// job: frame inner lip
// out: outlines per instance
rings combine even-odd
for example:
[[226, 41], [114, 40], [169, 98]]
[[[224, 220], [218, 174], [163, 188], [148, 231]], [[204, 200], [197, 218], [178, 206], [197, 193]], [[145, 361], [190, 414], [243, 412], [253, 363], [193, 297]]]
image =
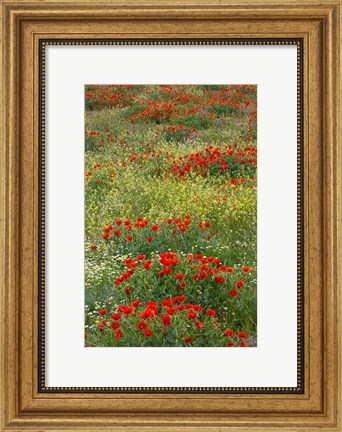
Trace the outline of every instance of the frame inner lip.
[[[303, 266], [304, 262], [303, 227], [304, 208], [303, 187], [303, 145], [304, 141], [303, 114], [304, 107], [303, 102], [303, 38], [259, 38], [213, 38], [185, 39], [181, 38], [143, 39], [79, 39], [75, 38], [39, 39], [39, 187], [38, 272], [39, 276], [38, 309], [38, 389], [40, 393], [167, 393], [210, 393], [237, 394], [304, 394], [304, 275]], [[227, 45], [238, 45], [242, 46], [255, 45], [297, 45], [297, 122], [298, 126], [297, 137], [297, 200], [299, 204], [297, 208], [297, 355], [297, 387], [291, 387], [45, 387], [45, 380], [45, 119], [45, 72], [45, 47], [55, 45], [93, 45], [97, 46], [106, 45]]]

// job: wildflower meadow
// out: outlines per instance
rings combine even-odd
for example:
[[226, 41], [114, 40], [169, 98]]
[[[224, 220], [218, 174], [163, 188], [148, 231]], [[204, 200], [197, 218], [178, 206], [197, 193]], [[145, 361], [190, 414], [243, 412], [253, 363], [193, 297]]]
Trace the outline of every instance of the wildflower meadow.
[[257, 89], [255, 85], [86, 85], [85, 90], [85, 346], [92, 347], [252, 347], [257, 345]]

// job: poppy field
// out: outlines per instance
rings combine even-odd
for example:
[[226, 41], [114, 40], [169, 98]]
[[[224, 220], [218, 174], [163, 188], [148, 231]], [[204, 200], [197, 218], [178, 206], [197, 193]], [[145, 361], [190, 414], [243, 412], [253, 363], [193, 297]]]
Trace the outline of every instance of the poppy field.
[[252, 347], [257, 345], [257, 89], [255, 85], [86, 85], [85, 90], [85, 347]]

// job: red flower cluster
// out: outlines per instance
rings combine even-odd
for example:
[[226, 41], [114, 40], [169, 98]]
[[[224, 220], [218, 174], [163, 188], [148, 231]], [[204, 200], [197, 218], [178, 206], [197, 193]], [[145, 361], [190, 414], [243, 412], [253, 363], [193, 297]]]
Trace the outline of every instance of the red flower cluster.
[[[214, 328], [224, 336], [231, 339], [235, 333], [233, 329], [221, 330], [218, 321], [214, 318], [216, 314], [216, 310], [208, 308], [204, 311], [200, 304], [193, 304], [189, 303], [183, 304], [186, 300], [186, 296], [183, 295], [164, 299], [160, 303], [153, 301], [148, 301], [144, 307], [138, 299], [134, 301], [129, 305], [124, 305], [118, 306], [116, 312], [111, 314], [111, 322], [109, 323], [104, 319], [98, 323], [98, 328], [101, 333], [108, 327], [116, 331], [114, 335], [115, 339], [121, 339], [124, 334], [124, 328], [126, 324], [130, 327], [127, 321], [137, 320], [135, 325], [138, 331], [142, 331], [145, 337], [152, 337], [155, 332], [164, 334], [168, 332], [167, 328], [172, 327], [173, 323], [173, 315], [177, 320], [187, 318], [194, 324], [193, 331], [196, 328], [202, 331], [206, 328], [205, 319], [209, 325], [209, 330], [213, 324]], [[247, 347], [245, 340], [247, 336], [246, 332], [238, 331], [236, 336], [241, 339], [240, 346]], [[185, 344], [192, 342], [196, 336], [194, 332], [192, 335], [184, 335], [183, 339]], [[103, 309], [99, 311], [99, 315], [103, 316], [107, 314], [107, 310]], [[234, 346], [236, 342], [229, 342], [226, 346]], [[202, 320], [198, 320], [198, 316], [202, 316]]]
[[257, 151], [255, 147], [245, 147], [244, 150], [236, 150], [232, 145], [228, 145], [223, 148], [219, 147], [215, 147], [211, 146], [206, 147], [205, 151], [185, 155], [177, 159], [173, 159], [171, 165], [171, 173], [183, 177], [192, 172], [197, 175], [202, 176], [207, 176], [211, 173], [218, 172], [229, 172], [232, 178], [236, 178], [237, 173], [241, 178], [248, 169], [252, 176], [254, 175], [257, 167], [257, 161], [256, 157]]
[[[149, 221], [140, 217], [136, 221], [132, 223], [128, 220], [125, 221], [119, 220], [109, 225], [103, 230], [104, 232], [103, 239], [107, 241], [111, 238], [117, 239], [122, 234], [124, 235], [127, 242], [131, 242], [142, 237], [143, 229], [147, 228], [149, 234], [146, 238], [147, 242], [151, 242], [161, 233], [158, 233], [163, 226], [172, 228], [172, 232], [173, 234], [186, 232], [191, 224], [191, 215], [187, 214], [182, 218], [178, 217], [174, 218], [169, 218], [166, 220], [150, 225]], [[198, 223], [201, 231], [206, 231], [211, 225], [210, 221]], [[121, 225], [121, 228], [114, 229], [113, 225]]]

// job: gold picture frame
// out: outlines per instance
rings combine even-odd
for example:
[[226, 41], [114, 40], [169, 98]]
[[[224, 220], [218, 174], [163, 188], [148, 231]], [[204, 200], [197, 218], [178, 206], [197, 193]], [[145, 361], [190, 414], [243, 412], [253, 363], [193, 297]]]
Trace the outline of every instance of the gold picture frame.
[[[281, 2], [223, 1], [172, 2], [160, 0], [156, 4], [142, 1], [74, 2], [2, 0], [2, 58], [1, 187], [1, 233], [2, 293], [1, 300], [2, 326], [1, 360], [2, 396], [2, 430], [89, 430], [93, 429], [150, 431], [241, 430], [261, 429], [308, 430], [320, 429], [341, 431], [340, 407], [341, 403], [341, 265], [339, 225], [341, 218], [341, 170], [340, 115], [340, 1], [294, 3], [287, 0]], [[218, 43], [229, 40], [235, 44], [298, 44], [301, 48], [301, 68], [302, 98], [300, 126], [302, 145], [302, 170], [300, 174], [302, 193], [302, 257], [303, 285], [298, 298], [303, 306], [303, 325], [299, 329], [303, 352], [298, 361], [302, 366], [297, 392], [286, 388], [246, 392], [228, 391], [213, 392], [189, 387], [185, 392], [170, 387], [161, 393], [157, 387], [145, 392], [138, 388], [108, 392], [106, 388], [56, 388], [46, 392], [44, 385], [44, 316], [42, 308], [44, 301], [44, 177], [45, 173], [44, 142], [45, 138], [44, 121], [44, 47], [48, 44], [88, 44], [91, 39], [92, 44], [126, 43], [131, 44], [175, 44], [180, 40], [185, 44], [210, 44], [210, 39]]]

